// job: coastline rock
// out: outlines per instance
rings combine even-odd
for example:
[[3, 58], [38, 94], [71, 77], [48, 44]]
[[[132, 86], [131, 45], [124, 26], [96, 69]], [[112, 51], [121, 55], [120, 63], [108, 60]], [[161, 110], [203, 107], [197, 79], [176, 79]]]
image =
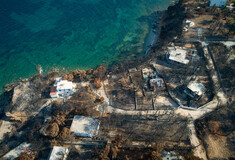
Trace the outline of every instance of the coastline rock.
[[180, 1], [174, 5], [173, 6], [169, 6], [163, 18], [162, 23], [160, 37], [162, 42], [168, 42], [176, 37], [180, 38], [182, 34], [183, 22], [183, 21], [186, 16], [185, 11], [185, 7], [183, 1], [184, 0], [182, 0]]
[[79, 72], [79, 78], [82, 80], [86, 80], [87, 78], [86, 71], [83, 70]]
[[105, 66], [102, 65], [98, 67], [93, 73], [95, 76], [101, 79], [104, 79], [105, 77], [105, 76], [107, 69]]
[[88, 69], [86, 72], [87, 75], [89, 75], [93, 73], [93, 69]]
[[4, 87], [5, 92], [10, 92], [16, 85], [12, 83], [10, 84], [6, 84]]

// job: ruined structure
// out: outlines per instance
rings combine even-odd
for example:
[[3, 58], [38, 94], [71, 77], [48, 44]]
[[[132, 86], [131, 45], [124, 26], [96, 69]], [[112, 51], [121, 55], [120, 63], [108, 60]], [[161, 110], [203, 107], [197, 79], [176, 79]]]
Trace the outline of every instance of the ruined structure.
[[59, 146], [54, 146], [52, 151], [51, 152], [49, 157], [48, 160], [66, 160], [67, 156], [69, 151], [68, 148], [63, 147]]
[[92, 137], [98, 134], [99, 126], [100, 124], [96, 119], [88, 117], [76, 115], [76, 117], [75, 115], [70, 129], [72, 133], [73, 133], [77, 136], [86, 137]]
[[181, 64], [185, 65], [189, 64], [192, 58], [192, 55], [190, 53], [190, 51], [189, 51], [184, 48], [182, 48], [177, 46], [175, 47], [168, 47], [167, 53], [166, 55], [169, 62], [176, 64]]

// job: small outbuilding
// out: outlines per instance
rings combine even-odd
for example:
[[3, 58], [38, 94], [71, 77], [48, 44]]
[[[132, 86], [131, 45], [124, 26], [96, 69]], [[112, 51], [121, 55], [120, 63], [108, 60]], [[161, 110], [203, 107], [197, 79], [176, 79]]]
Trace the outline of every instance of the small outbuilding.
[[98, 135], [99, 127], [100, 125], [99, 121], [93, 118], [77, 115], [76, 116], [75, 115], [70, 129], [72, 133], [73, 133], [77, 136], [86, 137], [92, 137]]
[[219, 7], [220, 7], [224, 6], [227, 2], [227, 0], [210, 0], [210, 7], [214, 6]]
[[192, 27], [196, 24], [192, 21], [188, 20], [186, 20], [185, 24], [186, 22], [186, 26], [184, 27]]
[[48, 160], [66, 160], [67, 156], [69, 152], [68, 148], [63, 147], [59, 146], [54, 146], [49, 156]]

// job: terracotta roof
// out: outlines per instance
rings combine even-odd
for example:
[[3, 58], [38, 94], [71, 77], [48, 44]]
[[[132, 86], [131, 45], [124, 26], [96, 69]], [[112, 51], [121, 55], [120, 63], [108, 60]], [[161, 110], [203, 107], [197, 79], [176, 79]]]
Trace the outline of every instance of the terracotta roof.
[[56, 86], [52, 86], [54, 87], [51, 87], [50, 95], [52, 95], [56, 94]]
[[55, 95], [57, 93], [55, 92], [50, 92], [50, 95]]

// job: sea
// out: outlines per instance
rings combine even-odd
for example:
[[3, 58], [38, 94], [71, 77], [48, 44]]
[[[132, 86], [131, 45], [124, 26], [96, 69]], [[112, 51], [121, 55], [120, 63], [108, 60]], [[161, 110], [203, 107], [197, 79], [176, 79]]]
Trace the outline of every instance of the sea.
[[151, 31], [151, 25], [153, 24], [152, 15], [157, 11], [163, 11], [175, 0], [0, 0], [0, 93], [2, 93], [5, 84], [14, 82], [21, 78], [26, 78], [38, 73], [37, 66], [42, 66], [44, 74], [56, 68], [60, 70], [70, 71], [69, 70], [94, 68], [102, 64], [111, 66], [125, 60], [130, 60], [134, 57], [142, 55], [146, 49], [146, 39]]

